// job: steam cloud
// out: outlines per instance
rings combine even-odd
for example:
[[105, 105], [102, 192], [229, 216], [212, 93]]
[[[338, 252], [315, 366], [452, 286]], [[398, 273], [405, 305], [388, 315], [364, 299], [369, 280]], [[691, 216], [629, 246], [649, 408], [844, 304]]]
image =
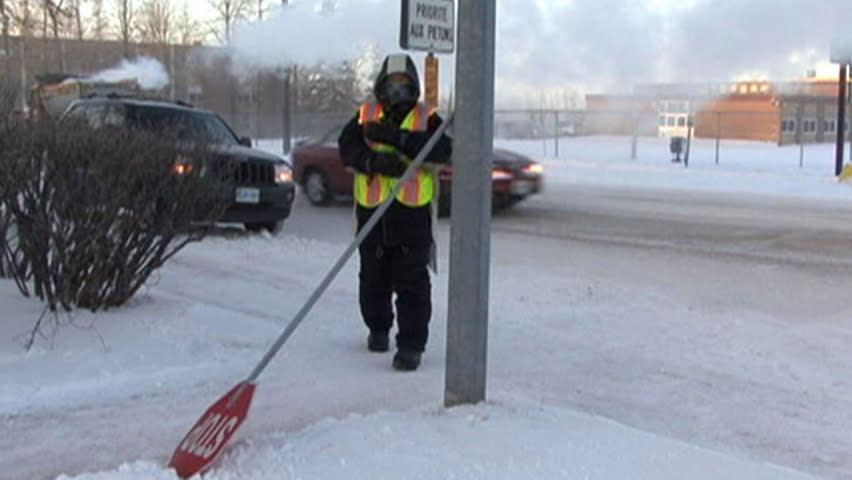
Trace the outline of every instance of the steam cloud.
[[235, 26], [229, 46], [235, 58], [246, 66], [274, 69], [296, 64], [334, 63], [359, 57], [366, 49], [377, 47], [383, 52], [398, 49], [399, 1], [379, 0], [340, 1], [331, 3], [326, 0], [306, 1], [302, 0], [277, 8], [264, 21], [239, 24]]
[[[820, 62], [828, 60], [830, 41], [845, 33], [852, 42], [852, 4], [847, 0], [499, 0], [497, 7], [497, 95], [501, 96], [501, 85], [506, 89], [539, 89], [579, 86], [588, 91], [625, 90], [640, 82], [725, 81], [748, 75], [780, 80], [800, 76]], [[357, 59], [369, 44], [381, 55], [399, 50], [400, 0], [291, 0], [290, 5], [279, 8], [262, 21], [237, 25], [229, 45], [236, 60], [248, 66], [275, 68], [291, 65]], [[454, 56], [441, 54], [442, 91], [453, 77]], [[412, 54], [421, 66], [421, 53]]]
[[111, 82], [131, 79], [135, 79], [142, 89], [157, 90], [162, 88], [169, 84], [170, 80], [168, 73], [162, 64], [154, 58], [148, 57], [139, 57], [132, 60], [124, 60], [117, 66], [98, 72], [87, 77], [88, 80], [95, 81]]

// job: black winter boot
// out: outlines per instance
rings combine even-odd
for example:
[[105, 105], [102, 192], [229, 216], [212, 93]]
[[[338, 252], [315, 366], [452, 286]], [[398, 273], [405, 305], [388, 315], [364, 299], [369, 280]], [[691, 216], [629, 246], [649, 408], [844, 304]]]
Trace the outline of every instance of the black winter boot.
[[368, 337], [367, 342], [367, 347], [369, 351], [374, 352], [378, 352], [380, 353], [389, 351], [389, 336], [387, 333], [377, 332], [371, 332]]
[[419, 367], [421, 360], [421, 352], [405, 349], [400, 349], [394, 356], [392, 364], [394, 369], [404, 371], [414, 371]]

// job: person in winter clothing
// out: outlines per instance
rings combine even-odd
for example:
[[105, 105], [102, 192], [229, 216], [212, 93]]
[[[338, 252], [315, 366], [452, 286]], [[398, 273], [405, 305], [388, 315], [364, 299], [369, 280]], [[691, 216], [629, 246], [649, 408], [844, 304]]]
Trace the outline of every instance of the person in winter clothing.
[[[375, 227], [360, 246], [359, 301], [362, 318], [369, 330], [366, 347], [373, 352], [389, 351], [389, 333], [394, 323], [393, 295], [396, 294], [397, 348], [392, 364], [397, 370], [414, 370], [418, 368], [428, 339], [428, 326], [431, 316], [431, 283], [428, 269], [432, 255], [434, 242], [433, 229], [438, 193], [436, 165], [449, 163], [452, 150], [450, 137], [443, 135], [425, 159], [424, 163], [412, 179], [405, 184]], [[338, 140], [340, 156], [344, 165], [355, 172], [355, 215], [359, 232], [377, 208], [388, 196], [408, 166], [443, 121], [431, 107], [419, 102], [420, 86], [416, 66], [407, 54], [393, 54], [385, 58], [374, 85], [375, 101], [365, 102], [343, 129]]]

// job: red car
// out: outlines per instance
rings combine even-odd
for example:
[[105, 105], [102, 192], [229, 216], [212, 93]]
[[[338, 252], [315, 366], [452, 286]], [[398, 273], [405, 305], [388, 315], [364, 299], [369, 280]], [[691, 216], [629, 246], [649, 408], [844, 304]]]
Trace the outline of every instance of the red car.
[[[342, 126], [330, 131], [317, 141], [305, 141], [297, 144], [291, 154], [294, 181], [301, 186], [309, 201], [315, 205], [323, 205], [336, 198], [351, 198], [353, 187], [353, 173], [344, 167], [339, 156], [337, 141]], [[543, 182], [542, 175], [543, 169], [541, 165], [522, 155], [505, 149], [494, 149], [492, 179], [492, 204], [495, 209], [508, 208], [530, 195], [541, 191]], [[440, 216], [449, 215], [451, 189], [452, 167], [448, 164], [439, 171], [440, 186], [438, 204]]]

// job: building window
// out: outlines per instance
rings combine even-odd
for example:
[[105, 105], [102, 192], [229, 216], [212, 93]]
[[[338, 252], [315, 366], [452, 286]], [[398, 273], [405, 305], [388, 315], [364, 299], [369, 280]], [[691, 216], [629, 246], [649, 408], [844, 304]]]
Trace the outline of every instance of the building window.
[[814, 119], [806, 119], [802, 121], [802, 129], [803, 133], [812, 134], [816, 132], [817, 121]]
[[828, 133], [836, 133], [836, 121], [834, 120], [824, 120], [823, 123], [823, 132]]
[[686, 100], [670, 100], [668, 101], [661, 101], [657, 103], [658, 113], [658, 127], [663, 131], [667, 129], [688, 127], [688, 117], [691, 107], [690, 101]]
[[781, 127], [782, 133], [796, 133], [796, 120], [792, 119], [786, 119], [782, 120]]

